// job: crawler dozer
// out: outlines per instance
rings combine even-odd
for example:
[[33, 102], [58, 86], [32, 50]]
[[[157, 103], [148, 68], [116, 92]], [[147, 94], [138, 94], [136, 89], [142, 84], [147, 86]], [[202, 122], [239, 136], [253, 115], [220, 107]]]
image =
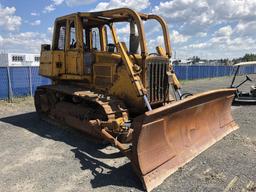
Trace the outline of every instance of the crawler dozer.
[[[127, 8], [122, 8], [98, 12], [80, 12], [57, 18], [54, 25], [52, 45], [45, 44], [41, 46], [40, 69], [39, 74], [52, 79], [52, 84], [38, 87], [35, 93], [35, 104], [37, 112], [41, 116], [80, 130], [95, 139], [110, 142], [130, 159], [135, 172], [141, 180], [147, 192], [159, 185], [171, 174], [229, 133], [238, 128], [231, 115], [231, 105], [234, 95], [235, 89], [219, 89], [196, 94], [182, 94], [182, 90], [171, 63], [171, 48], [168, 28], [164, 20], [160, 16], [151, 14], [143, 14]], [[164, 47], [156, 45], [154, 53], [149, 53], [145, 37], [144, 23], [152, 19], [159, 24], [163, 34]], [[115, 27], [120, 24], [130, 30], [123, 34]], [[118, 39], [124, 38], [123, 42]]]

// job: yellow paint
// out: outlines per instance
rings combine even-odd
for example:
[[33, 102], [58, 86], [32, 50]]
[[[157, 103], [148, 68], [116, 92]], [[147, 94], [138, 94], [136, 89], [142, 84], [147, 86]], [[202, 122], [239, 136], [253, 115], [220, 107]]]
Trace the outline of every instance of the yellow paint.
[[52, 52], [50, 51], [43, 51], [41, 54], [40, 60], [40, 64], [39, 73], [40, 75], [49, 77], [53, 76], [52, 71]]
[[133, 85], [127, 72], [124, 65], [118, 69], [117, 74], [118, 78], [117, 79], [111, 88], [109, 92], [113, 95], [117, 95], [117, 96], [125, 101], [130, 107], [134, 107], [135, 112], [136, 111], [138, 110], [144, 109], [144, 103], [142, 97], [138, 97], [137, 92], [134, 85]]
[[[52, 79], [57, 83], [61, 80], [77, 81], [80, 86], [90, 87], [94, 89], [93, 91], [102, 91], [107, 95], [112, 95], [122, 99], [129, 108], [136, 112], [142, 112], [145, 108], [143, 97], [146, 93], [146, 79], [147, 71], [145, 61], [151, 56], [148, 56], [143, 25], [141, 16], [145, 19], [154, 19], [161, 23], [166, 41], [169, 39], [169, 34], [166, 26], [162, 18], [152, 15], [141, 15], [129, 9], [118, 9], [111, 11], [102, 13], [101, 17], [112, 17], [114, 14], [117, 20], [119, 17], [128, 22], [131, 18], [135, 21], [140, 37], [140, 54], [130, 54], [124, 42], [120, 43], [113, 23], [108, 23], [100, 18], [90, 13], [78, 13], [56, 18], [53, 39], [53, 48], [49, 51], [41, 50], [40, 69], [40, 74]], [[168, 59], [171, 53], [169, 42], [165, 42], [165, 50], [161, 47], [157, 47], [157, 51], [162, 58]], [[57, 34], [60, 34], [60, 26], [66, 30], [64, 35], [65, 46], [64, 50], [58, 50], [58, 43], [60, 39]], [[116, 47], [116, 52], [112, 53], [107, 51], [108, 35], [112, 35], [112, 38]], [[95, 39], [95, 35], [91, 30], [98, 27], [99, 31], [96, 42], [101, 45], [96, 51], [93, 46]], [[75, 39], [76, 46], [69, 46], [72, 41], [71, 36]], [[111, 34], [106, 35], [106, 27], [109, 27]], [[175, 75], [173, 81], [175, 85], [179, 85]], [[75, 35], [71, 28], [71, 23], [75, 30]], [[82, 36], [86, 33], [86, 38]], [[87, 67], [90, 66], [91, 71]], [[82, 19], [81, 16], [86, 17]]]

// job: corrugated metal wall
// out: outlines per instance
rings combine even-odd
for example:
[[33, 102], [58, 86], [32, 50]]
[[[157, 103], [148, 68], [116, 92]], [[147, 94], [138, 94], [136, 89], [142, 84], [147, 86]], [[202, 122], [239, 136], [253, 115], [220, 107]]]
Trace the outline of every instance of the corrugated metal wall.
[[[16, 96], [24, 96], [33, 95], [35, 90], [37, 86], [43, 85], [50, 84], [50, 79], [42, 77], [38, 75], [39, 67], [0, 67], [0, 99], [5, 99], [9, 97]], [[180, 80], [191, 80], [205, 78], [211, 78], [215, 77], [228, 76], [232, 74], [233, 68], [232, 66], [174, 66], [174, 69], [177, 75]], [[256, 73], [256, 65], [248, 66], [240, 68], [240, 74], [249, 74]], [[9, 73], [7, 72], [9, 68]]]

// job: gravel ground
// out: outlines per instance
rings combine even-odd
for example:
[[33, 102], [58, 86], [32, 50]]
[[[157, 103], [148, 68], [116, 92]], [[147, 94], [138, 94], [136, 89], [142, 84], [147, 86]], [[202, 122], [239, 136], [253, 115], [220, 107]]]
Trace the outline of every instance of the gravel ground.
[[[22, 99], [15, 99], [14, 103], [0, 102], [0, 191], [6, 192], [11, 191], [22, 191], [26, 192], [35, 191], [57, 191], [61, 192], [66, 191], [79, 192], [86, 191], [142, 191], [143, 189], [139, 180], [133, 172], [128, 159], [112, 147], [90, 141], [83, 135], [76, 131], [69, 129], [63, 129], [42, 121], [37, 118], [31, 97]], [[204, 152], [166, 179], [164, 183], [153, 191], [171, 191], [175, 192], [198, 191], [256, 191], [256, 120], [255, 116], [256, 110], [256, 106], [250, 106], [234, 107], [232, 111], [235, 119], [241, 128], [229, 135]], [[191, 92], [198, 92], [215, 88], [219, 88], [228, 86], [230, 82], [230, 78], [219, 78], [183, 82], [184, 90]]]

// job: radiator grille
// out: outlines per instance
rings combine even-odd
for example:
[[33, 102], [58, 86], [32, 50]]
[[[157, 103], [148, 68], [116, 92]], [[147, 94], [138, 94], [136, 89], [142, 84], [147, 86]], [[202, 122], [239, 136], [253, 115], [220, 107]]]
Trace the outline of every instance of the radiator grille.
[[104, 77], [100, 76], [99, 78], [98, 75], [95, 79], [95, 83], [97, 86], [104, 87], [111, 85], [112, 81], [111, 82], [111, 77]]
[[109, 66], [95, 66], [94, 69], [96, 75], [99, 76], [111, 76], [111, 67]]
[[167, 73], [168, 61], [163, 60], [157, 61], [152, 61], [152, 60], [147, 62], [148, 72], [148, 77], [147, 75], [148, 83], [148, 97], [150, 104], [162, 102], [165, 100], [166, 94], [168, 90], [168, 80]]
[[99, 87], [105, 88], [109, 86], [111, 86], [112, 82], [112, 67], [110, 66], [103, 66], [95, 64], [93, 70], [94, 68], [94, 81], [95, 85], [97, 85]]

